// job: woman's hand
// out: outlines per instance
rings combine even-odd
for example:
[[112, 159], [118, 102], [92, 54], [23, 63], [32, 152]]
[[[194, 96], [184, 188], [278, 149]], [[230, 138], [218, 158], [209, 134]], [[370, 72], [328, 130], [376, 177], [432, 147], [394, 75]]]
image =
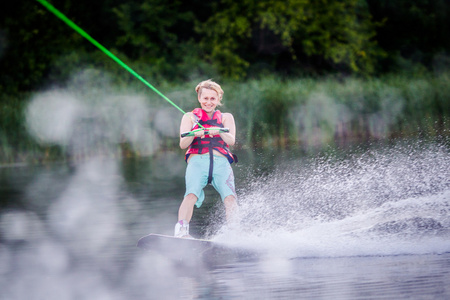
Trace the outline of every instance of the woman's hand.
[[220, 133], [220, 131], [218, 130], [209, 130], [208, 133], [209, 136], [212, 137], [216, 135], [219, 135]]
[[201, 131], [197, 131], [194, 133], [195, 137], [197, 137], [204, 138], [205, 134], [205, 131], [203, 130], [199, 130]]

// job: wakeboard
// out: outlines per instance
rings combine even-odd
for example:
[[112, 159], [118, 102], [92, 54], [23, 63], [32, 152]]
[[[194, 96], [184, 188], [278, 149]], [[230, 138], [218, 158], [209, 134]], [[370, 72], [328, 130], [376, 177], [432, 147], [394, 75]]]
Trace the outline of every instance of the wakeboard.
[[143, 237], [138, 240], [137, 247], [142, 249], [149, 250], [159, 251], [160, 250], [169, 251], [181, 248], [184, 250], [198, 251], [202, 252], [211, 248], [214, 247], [214, 243], [212, 241], [204, 239], [187, 238], [183, 238], [165, 235], [159, 234], [150, 234]]
[[223, 261], [224, 259], [231, 260], [239, 259], [240, 260], [243, 258], [247, 259], [254, 255], [256, 252], [230, 246], [205, 239], [183, 238], [159, 234], [149, 234], [139, 239], [136, 246], [141, 249], [150, 251], [164, 256], [169, 258], [178, 260], [200, 258], [200, 257], [215, 260], [219, 260]]

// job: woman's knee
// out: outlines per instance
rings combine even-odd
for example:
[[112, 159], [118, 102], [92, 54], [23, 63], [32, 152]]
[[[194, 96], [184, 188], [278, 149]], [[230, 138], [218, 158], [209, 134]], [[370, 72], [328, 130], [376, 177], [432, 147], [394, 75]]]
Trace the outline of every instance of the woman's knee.
[[195, 194], [191, 193], [187, 195], [186, 195], [184, 199], [183, 198], [183, 202], [184, 202], [194, 205], [196, 202], [198, 198]]
[[237, 206], [237, 202], [235, 197], [232, 195], [227, 196], [224, 200], [224, 205], [227, 207], [231, 207], [229, 208]]

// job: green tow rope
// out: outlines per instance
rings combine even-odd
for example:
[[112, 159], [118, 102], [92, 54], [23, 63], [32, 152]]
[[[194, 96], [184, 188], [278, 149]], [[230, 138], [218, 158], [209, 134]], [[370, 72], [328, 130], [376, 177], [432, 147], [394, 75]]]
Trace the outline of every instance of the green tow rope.
[[[36, 0], [56, 16], [81, 35], [89, 41], [121, 66], [129, 72], [146, 85], [164, 99], [184, 114], [187, 114], [182, 109], [173, 102], [137, 73], [117, 57], [94, 39], [87, 33], [73, 22], [57, 9], [45, 0]], [[201, 124], [197, 123], [201, 128], [205, 129]]]

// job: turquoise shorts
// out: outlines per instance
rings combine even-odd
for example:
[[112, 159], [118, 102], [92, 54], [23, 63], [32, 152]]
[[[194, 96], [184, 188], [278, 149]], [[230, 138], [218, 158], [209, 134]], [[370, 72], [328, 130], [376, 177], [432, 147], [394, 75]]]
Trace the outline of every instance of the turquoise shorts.
[[[205, 154], [201, 155], [196, 155], [191, 157], [187, 165], [185, 178], [186, 184], [186, 190], [185, 197], [190, 194], [194, 194], [198, 199], [195, 205], [198, 209], [202, 204], [205, 197], [203, 189], [207, 185], [209, 172], [210, 159], [209, 154]], [[214, 156], [214, 163], [212, 183], [213, 186], [221, 196], [222, 201], [228, 196], [232, 195], [236, 198], [233, 170], [227, 158], [219, 156]]]

